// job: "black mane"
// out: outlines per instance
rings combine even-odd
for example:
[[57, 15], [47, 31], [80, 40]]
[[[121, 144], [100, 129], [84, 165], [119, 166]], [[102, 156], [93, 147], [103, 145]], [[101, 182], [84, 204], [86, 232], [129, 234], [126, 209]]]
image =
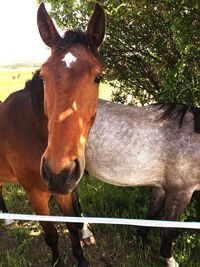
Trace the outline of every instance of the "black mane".
[[40, 124], [43, 124], [46, 119], [46, 117], [44, 113], [44, 88], [43, 81], [40, 75], [40, 70], [37, 70], [33, 75], [32, 79], [27, 81], [25, 84], [24, 90], [28, 91], [28, 92], [30, 95], [32, 107], [36, 116], [38, 121], [43, 123]]
[[26, 82], [25, 86], [23, 91], [29, 92], [28, 93], [30, 97], [32, 109], [34, 114], [35, 122], [36, 123], [39, 130], [39, 133], [42, 139], [43, 139], [45, 143], [47, 139], [47, 118], [44, 111], [44, 86], [43, 81], [40, 75], [40, 70], [37, 70], [33, 75], [32, 79]]
[[165, 109], [163, 113], [160, 118], [161, 119], [165, 120], [166, 119], [170, 119], [173, 117], [174, 117], [178, 120], [179, 126], [180, 127], [182, 126], [183, 122], [185, 116], [188, 111], [192, 113], [194, 117], [194, 130], [196, 133], [200, 133], [200, 108], [195, 107], [184, 104], [171, 103], [169, 104], [166, 103], [162, 104], [158, 104], [160, 105], [160, 109]]

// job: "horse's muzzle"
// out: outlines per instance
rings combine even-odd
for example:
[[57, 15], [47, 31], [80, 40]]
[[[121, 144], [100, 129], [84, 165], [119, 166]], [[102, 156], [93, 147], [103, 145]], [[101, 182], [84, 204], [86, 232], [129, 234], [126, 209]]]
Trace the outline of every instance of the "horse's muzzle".
[[48, 190], [53, 194], [60, 194], [65, 195], [70, 193], [74, 190], [78, 183], [81, 177], [80, 163], [77, 159], [72, 162], [69, 166], [64, 169], [58, 174], [54, 173], [50, 167], [47, 160], [43, 158], [42, 157], [41, 166], [41, 170], [40, 168], [41, 175], [43, 179], [48, 186]]

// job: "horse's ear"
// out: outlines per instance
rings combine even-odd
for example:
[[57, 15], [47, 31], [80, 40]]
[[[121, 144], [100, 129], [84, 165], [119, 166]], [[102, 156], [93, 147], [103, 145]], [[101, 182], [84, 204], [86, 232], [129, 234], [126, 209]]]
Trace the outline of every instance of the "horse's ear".
[[90, 19], [88, 23], [87, 30], [87, 36], [93, 39], [94, 42], [97, 48], [99, 47], [103, 40], [105, 33], [105, 14], [103, 8], [97, 3], [96, 3], [94, 12]]
[[45, 7], [44, 3], [41, 3], [38, 9], [37, 16], [37, 22], [40, 35], [45, 44], [50, 47], [53, 47], [60, 38], [61, 38], [57, 30], [56, 29], [54, 24], [51, 18], [47, 12], [45, 8]]

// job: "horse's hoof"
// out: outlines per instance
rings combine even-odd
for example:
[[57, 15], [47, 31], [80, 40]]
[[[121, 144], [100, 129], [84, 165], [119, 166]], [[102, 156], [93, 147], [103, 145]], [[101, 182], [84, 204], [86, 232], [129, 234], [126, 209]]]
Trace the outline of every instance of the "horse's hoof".
[[82, 240], [83, 244], [86, 246], [90, 246], [95, 244], [96, 242], [94, 236], [90, 236], [90, 237], [83, 239]]
[[169, 257], [171, 258], [166, 258], [167, 266], [168, 267], [179, 267], [179, 265], [173, 257]]
[[84, 258], [80, 260], [79, 259], [78, 266], [79, 267], [89, 267], [89, 262]]
[[84, 224], [84, 225], [81, 231], [82, 235], [82, 240], [85, 246], [89, 246], [96, 243], [95, 239], [93, 234], [88, 227], [88, 224]]

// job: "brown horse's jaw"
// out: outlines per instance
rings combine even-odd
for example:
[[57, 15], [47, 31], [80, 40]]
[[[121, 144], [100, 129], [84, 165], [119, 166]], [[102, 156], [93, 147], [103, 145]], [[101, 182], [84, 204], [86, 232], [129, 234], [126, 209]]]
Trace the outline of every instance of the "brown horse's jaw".
[[74, 160], [69, 166], [64, 169], [58, 174], [53, 172], [49, 165], [47, 160], [43, 158], [42, 157], [40, 172], [42, 177], [44, 181], [47, 185], [48, 186], [48, 190], [53, 194], [60, 194], [65, 195], [71, 193], [75, 188], [78, 184], [81, 177], [81, 173], [79, 160]]

